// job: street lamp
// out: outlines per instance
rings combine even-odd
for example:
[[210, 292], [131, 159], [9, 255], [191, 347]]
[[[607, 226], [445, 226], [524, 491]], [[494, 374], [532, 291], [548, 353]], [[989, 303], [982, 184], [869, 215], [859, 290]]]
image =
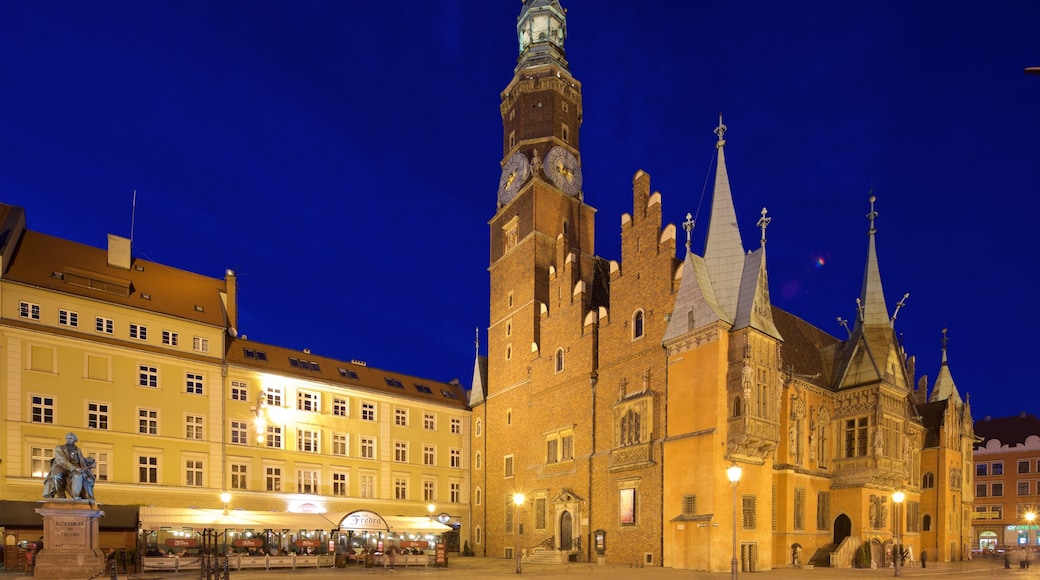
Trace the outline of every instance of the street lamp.
[[232, 498], [231, 494], [225, 491], [220, 494], [220, 499], [223, 504], [223, 514], [226, 515], [229, 513], [228, 509], [228, 505]]
[[521, 545], [522, 525], [519, 520], [519, 508], [525, 503], [525, 496], [521, 493], [516, 493], [513, 495], [514, 511], [514, 519], [517, 525], [516, 552], [516, 573], [519, 574], [522, 572], [521, 565]]
[[431, 521], [433, 521], [434, 515], [433, 515], [436, 508], [435, 504], [431, 503], [427, 505], [427, 508], [429, 516], [428, 516]]
[[900, 513], [901, 505], [905, 498], [905, 493], [901, 491], [893, 493], [892, 498], [895, 504], [895, 533], [894, 576], [901, 576], [901, 560], [902, 550], [900, 544], [900, 526], [901, 528]]
[[742, 468], [735, 464], [726, 469], [726, 474], [732, 488], [733, 504], [733, 520], [732, 543], [731, 576], [731, 580], [736, 580], [737, 576], [737, 529], [738, 525], [737, 512], [737, 486], [742, 474]]
[[[1025, 513], [1024, 516], [1028, 524], [1026, 533], [1027, 543], [1028, 545], [1028, 539], [1032, 530], [1033, 524], [1037, 517], [1036, 513], [1031, 510]], [[1038, 536], [1039, 534], [1034, 533], [1033, 536]]]

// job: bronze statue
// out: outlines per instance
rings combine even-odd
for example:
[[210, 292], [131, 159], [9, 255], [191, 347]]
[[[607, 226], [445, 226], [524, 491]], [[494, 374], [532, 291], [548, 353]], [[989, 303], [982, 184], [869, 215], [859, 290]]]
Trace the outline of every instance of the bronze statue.
[[94, 500], [94, 484], [95, 478], [93, 471], [96, 462], [93, 458], [85, 457], [82, 452], [76, 445], [78, 439], [76, 435], [70, 432], [66, 436], [66, 444], [55, 447], [50, 470], [44, 482], [43, 498], [63, 498], [67, 496], [74, 499], [83, 499]]

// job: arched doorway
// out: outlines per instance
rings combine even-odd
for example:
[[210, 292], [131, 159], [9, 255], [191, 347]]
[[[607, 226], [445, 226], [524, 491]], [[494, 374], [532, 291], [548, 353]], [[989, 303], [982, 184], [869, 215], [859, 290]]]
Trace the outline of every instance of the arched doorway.
[[833, 537], [832, 541], [835, 545], [839, 545], [843, 540], [851, 534], [851, 520], [846, 514], [841, 514], [835, 518], [833, 528]]
[[559, 527], [560, 532], [559, 539], [560, 539], [559, 548], [563, 550], [571, 550], [573, 540], [572, 533], [572, 517], [570, 511], [565, 511], [560, 514]]

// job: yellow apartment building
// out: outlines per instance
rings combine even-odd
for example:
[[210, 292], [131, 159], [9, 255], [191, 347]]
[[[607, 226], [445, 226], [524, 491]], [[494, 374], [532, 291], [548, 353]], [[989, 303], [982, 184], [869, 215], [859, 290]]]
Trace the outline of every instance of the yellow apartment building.
[[457, 530], [447, 536], [454, 549], [458, 530], [468, 522], [470, 415], [461, 385], [433, 381], [237, 338], [236, 279], [232, 271], [219, 280], [133, 257], [129, 240], [111, 235], [106, 250], [28, 230], [23, 208], [0, 204], [3, 239], [0, 285], [0, 458], [0, 529], [34, 540], [41, 524], [33, 509], [42, 496], [42, 484], [55, 448], [69, 431], [77, 434], [83, 452], [96, 459], [96, 498], [105, 511], [102, 541], [113, 546], [135, 547], [139, 506], [221, 508], [221, 492], [231, 493], [230, 508], [288, 512], [348, 512], [359, 510], [395, 516], [438, 516]]

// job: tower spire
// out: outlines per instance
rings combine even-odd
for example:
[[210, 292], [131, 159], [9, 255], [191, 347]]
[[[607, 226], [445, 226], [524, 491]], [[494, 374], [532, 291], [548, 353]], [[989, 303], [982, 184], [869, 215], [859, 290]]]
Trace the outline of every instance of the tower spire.
[[704, 260], [719, 305], [732, 321], [735, 316], [744, 259], [744, 251], [735, 214], [724, 151], [726, 127], [720, 113], [718, 126], [713, 132], [718, 136], [717, 147], [717, 163], [710, 219], [705, 243]]
[[868, 252], [861, 294], [857, 302], [859, 311], [857, 319], [857, 325], [869, 326], [878, 325], [890, 325], [881, 279], [875, 240], [876, 228], [875, 221], [879, 214], [875, 208], [876, 197], [872, 193], [869, 198], [870, 212], [865, 216], [869, 219], [868, 241]]

